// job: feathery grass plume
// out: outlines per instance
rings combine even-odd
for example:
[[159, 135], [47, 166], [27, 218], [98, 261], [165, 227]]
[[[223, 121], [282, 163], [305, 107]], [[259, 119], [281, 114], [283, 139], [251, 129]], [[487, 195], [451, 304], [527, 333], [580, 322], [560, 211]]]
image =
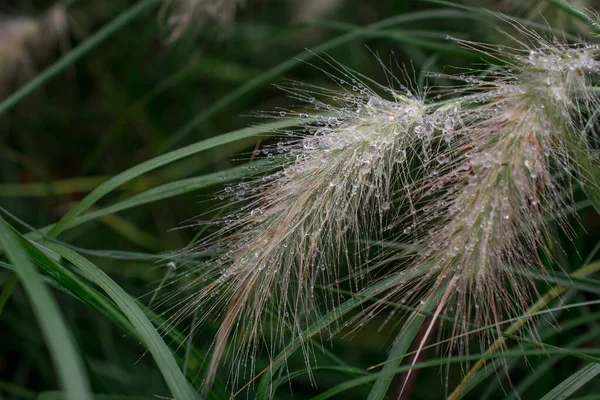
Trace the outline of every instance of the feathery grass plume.
[[[403, 175], [397, 172], [407, 164], [407, 151], [420, 140], [415, 129], [423, 122], [424, 103], [404, 87], [398, 90], [385, 88], [392, 96], [390, 101], [381, 97], [356, 75], [339, 66], [343, 79], [333, 78], [342, 90], [330, 90], [307, 86], [297, 86], [290, 89], [296, 98], [306, 101], [316, 110], [313, 116], [303, 113], [280, 111], [277, 116], [291, 115], [302, 120], [310, 118], [315, 120], [302, 130], [282, 132], [285, 140], [262, 150], [268, 161], [282, 168], [272, 174], [226, 188], [221, 197], [228, 195], [236, 202], [242, 202], [241, 209], [222, 219], [223, 226], [197, 249], [219, 254], [198, 269], [199, 277], [190, 284], [193, 294], [170, 320], [175, 323], [199, 309], [204, 316], [198, 321], [219, 315], [222, 322], [214, 342], [213, 352], [205, 387], [209, 386], [230, 342], [237, 344], [230, 349], [236, 366], [232, 367], [232, 386], [237, 385], [237, 376], [263, 343], [271, 355], [305, 330], [319, 309], [316, 298], [328, 308], [335, 307], [338, 301], [329, 291], [319, 291], [318, 285], [335, 284], [343, 264], [357, 265], [359, 258], [364, 262], [368, 245], [361, 239], [376, 237], [385, 214], [394, 211], [388, 196]], [[321, 95], [329, 96], [331, 101], [327, 104], [314, 98]], [[360, 281], [360, 271], [350, 271]], [[305, 351], [306, 362], [310, 365], [309, 356]]]
[[[418, 216], [401, 219], [396, 223], [420, 243], [421, 252], [410, 260], [407, 268], [398, 269], [390, 275], [398, 283], [383, 300], [426, 304], [437, 292], [447, 291], [436, 311], [454, 319], [449, 350], [468, 353], [467, 333], [474, 324], [491, 327], [482, 334], [481, 348], [494, 337], [501, 334], [503, 320], [520, 316], [530, 305], [537, 292], [527, 272], [545, 273], [539, 256], [551, 245], [547, 219], [549, 215], [556, 215], [563, 228], [568, 230], [563, 211], [570, 206], [570, 199], [562, 194], [568, 187], [578, 167], [573, 148], [588, 148], [589, 139], [585, 130], [588, 113], [599, 105], [589, 79], [600, 72], [599, 47], [589, 45], [573, 45], [547, 40], [520, 27], [527, 40], [517, 49], [499, 48], [462, 41], [464, 45], [503, 61], [505, 66], [494, 70], [488, 78], [461, 76], [457, 78], [467, 83], [466, 89], [457, 89], [461, 97], [436, 108], [430, 119], [439, 135], [438, 155], [424, 167], [429, 172], [417, 182], [412, 195]], [[426, 341], [424, 337], [419, 344], [419, 352]]]

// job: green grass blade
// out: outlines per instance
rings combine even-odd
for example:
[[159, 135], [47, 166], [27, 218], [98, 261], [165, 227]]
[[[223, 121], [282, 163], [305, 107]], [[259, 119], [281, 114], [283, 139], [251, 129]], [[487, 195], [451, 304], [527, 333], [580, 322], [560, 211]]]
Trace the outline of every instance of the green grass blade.
[[[215, 173], [180, 180], [155, 187], [146, 191], [130, 197], [115, 204], [89, 212], [76, 218], [64, 229], [70, 229], [86, 223], [111, 214], [169, 198], [214, 185], [221, 184], [245, 177], [253, 173], [247, 169], [247, 166], [239, 166]], [[41, 238], [49, 232], [56, 224], [53, 224], [37, 229], [30, 226], [19, 220], [18, 222], [28, 229], [32, 231], [26, 235], [29, 239], [37, 240]], [[153, 255], [142, 258], [155, 260], [164, 258], [161, 256]], [[260, 160], [253, 163], [252, 166], [263, 166], [266, 164]], [[18, 220], [16, 217], [0, 207], [0, 211], [2, 211], [13, 218]]]
[[[77, 275], [55, 260], [61, 258], [48, 250], [43, 250], [33, 243], [22, 237], [22, 242], [29, 255], [49, 276], [44, 280], [53, 287], [73, 297], [104, 315], [118, 326], [125, 334], [133, 336], [137, 340], [142, 342], [135, 329], [127, 318], [118, 307], [101, 293], [85, 282]], [[164, 323], [163, 319], [136, 300], [137, 305], [158, 327]], [[173, 328], [168, 330], [168, 335], [178, 347], [187, 341], [185, 335]], [[191, 354], [196, 365], [204, 366], [204, 354], [192, 345]], [[15, 267], [0, 262], [0, 266], [15, 272]], [[217, 379], [215, 383], [218, 387], [224, 390], [225, 385], [222, 381]], [[190, 379], [195, 378], [196, 371], [192, 371]], [[211, 398], [218, 399], [211, 391]]]
[[[501, 359], [488, 364], [485, 369], [479, 371], [469, 382], [457, 397], [457, 400], [464, 398], [469, 392], [479, 384], [487, 380], [490, 383], [482, 395], [482, 399], [487, 399], [492, 394], [497, 392], [503, 378], [516, 364], [516, 359], [510, 362]], [[548, 359], [536, 367], [534, 371], [524, 377], [513, 389], [512, 393], [507, 395], [506, 400], [513, 400], [520, 397], [525, 390], [557, 362], [567, 355], [559, 355]], [[539, 332], [539, 337], [543, 342], [570, 329], [573, 329], [587, 322], [596, 320], [600, 317], [600, 313], [570, 320], [566, 323], [560, 323], [561, 331], [557, 330], [552, 324], [544, 332]], [[580, 336], [575, 340], [570, 342], [566, 347], [576, 348], [587, 341], [593, 338], [593, 331]], [[489, 378], [494, 372], [498, 379], [490, 382]], [[498, 371], [498, 367], [502, 367], [502, 372]], [[528, 344], [521, 348], [527, 349]]]
[[276, 388], [272, 383], [273, 378], [284, 365], [287, 358], [290, 354], [302, 346], [305, 341], [309, 340], [328, 326], [334, 323], [344, 316], [344, 315], [389, 289], [400, 278], [396, 277], [392, 277], [382, 281], [359, 293], [354, 294], [347, 300], [335, 309], [324, 315], [307, 329], [301, 336], [289, 342], [285, 348], [274, 358], [269, 367], [261, 373], [263, 375], [258, 388], [257, 397], [261, 399], [266, 399], [272, 397]]
[[[518, 317], [509, 327], [504, 330], [503, 336], [495, 340], [488, 348], [488, 352], [494, 352], [501, 348], [505, 342], [505, 334], [513, 334], [523, 327], [524, 324], [533, 316], [568, 289], [563, 286], [555, 286], [538, 299], [526, 312], [522, 317]], [[462, 391], [462, 390], [484, 365], [486, 363], [482, 360], [477, 362], [464, 377], [461, 382], [448, 397], [449, 400], [456, 400]], [[576, 278], [584, 278], [596, 272], [600, 269], [600, 261], [584, 266], [573, 272], [571, 275]], [[563, 307], [557, 307], [556, 311]]]
[[88, 260], [72, 250], [57, 244], [50, 244], [50, 249], [66, 259], [78, 268], [91, 280], [105, 291], [113, 300], [128, 318], [151, 353], [174, 397], [178, 400], [194, 400], [196, 396], [181, 371], [174, 358], [172, 353], [150, 321], [126, 292], [101, 270]]
[[0, 218], [0, 242], [3, 246], [10, 261], [15, 265], [18, 276], [29, 298], [49, 348], [55, 366], [62, 385], [66, 391], [67, 399], [72, 400], [91, 400], [88, 382], [84, 367], [76, 349], [75, 344], [52, 293], [43, 282], [35, 267], [19, 242], [18, 236], [1, 216]]
[[548, 0], [549, 3], [560, 9], [564, 11], [573, 17], [589, 25], [589, 26], [596, 34], [600, 34], [599, 24], [600, 20], [591, 13], [587, 13], [583, 11], [579, 10], [564, 0]]
[[[47, 282], [55, 288], [76, 298], [85, 304], [99, 311], [120, 327], [125, 332], [131, 332], [133, 329], [129, 321], [115, 305], [102, 294], [92, 287], [84, 282], [80, 277], [41, 251], [31, 242], [21, 236], [21, 244], [32, 260], [43, 270], [48, 274]], [[14, 266], [11, 270], [15, 270]]]
[[3, 101], [0, 105], [0, 116], [13, 107], [32, 93], [46, 82], [54, 77], [92, 50], [113, 34], [137, 17], [152, 5], [159, 0], [142, 0], [113, 20], [52, 65]]
[[39, 249], [37, 245], [21, 236], [24, 249], [28, 252], [29, 256], [41, 269], [45, 271], [51, 279], [52, 286], [76, 298], [85, 304], [99, 311], [120, 327], [125, 332], [131, 332], [133, 328], [129, 321], [115, 304], [85, 282], [76, 274], [66, 268], [57, 261]]
[[[286, 128], [292, 126], [299, 125], [301, 121], [288, 119], [242, 129], [201, 141], [154, 158], [130, 168], [115, 176], [101, 185], [89, 194], [79, 203], [66, 214], [49, 232], [49, 236], [56, 237], [73, 223], [76, 218], [82, 214], [97, 201], [110, 192], [120, 186], [148, 172], [170, 163], [203, 151], [228, 143], [257, 135], [274, 130]], [[310, 118], [301, 122], [311, 122]]]
[[[385, 364], [369, 395], [368, 400], [379, 400], [384, 399], [395, 375], [388, 373], [398, 368], [405, 356], [411, 344], [421, 328], [427, 317], [423, 314], [414, 314], [409, 322], [401, 331], [388, 357], [389, 362]], [[439, 296], [434, 296], [422, 310], [430, 313], [439, 302]]]
[[64, 195], [89, 192], [105, 181], [111, 178], [108, 176], [98, 176], [96, 177], [87, 177], [68, 179], [51, 182], [28, 183], [18, 184], [0, 184], [0, 197], [45, 197], [55, 195]]
[[[513, 392], [508, 396], [506, 400], [514, 400], [519, 398], [523, 398], [523, 393], [535, 382], [555, 366], [554, 365], [560, 361], [564, 356], [557, 356], [559, 357], [554, 357], [537, 366], [536, 369], [529, 374], [515, 387]], [[594, 331], [590, 331], [580, 336], [575, 340], [569, 343], [568, 347], [575, 347], [594, 339], [598, 333]]]
[[203, 188], [241, 178], [249, 174], [246, 166], [242, 167], [235, 167], [224, 171], [192, 178], [184, 179], [159, 186], [131, 197], [115, 204], [89, 213], [79, 217], [70, 224], [69, 228], [82, 224], [106, 215], [162, 200]]
[[599, 374], [600, 374], [600, 364], [596, 363], [589, 363], [565, 380], [544, 396], [541, 400], [560, 400], [569, 398], [570, 395], [574, 393], [588, 382]]

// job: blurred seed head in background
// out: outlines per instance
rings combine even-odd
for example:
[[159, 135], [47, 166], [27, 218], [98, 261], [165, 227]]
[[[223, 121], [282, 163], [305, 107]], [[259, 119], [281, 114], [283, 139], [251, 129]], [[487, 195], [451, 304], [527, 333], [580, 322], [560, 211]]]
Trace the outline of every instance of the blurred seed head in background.
[[44, 13], [37, 17], [6, 15], [0, 15], [0, 97], [5, 97], [22, 84], [31, 78], [53, 60], [59, 52], [66, 52], [69, 47], [69, 17], [65, 6], [58, 5], [51, 8]]

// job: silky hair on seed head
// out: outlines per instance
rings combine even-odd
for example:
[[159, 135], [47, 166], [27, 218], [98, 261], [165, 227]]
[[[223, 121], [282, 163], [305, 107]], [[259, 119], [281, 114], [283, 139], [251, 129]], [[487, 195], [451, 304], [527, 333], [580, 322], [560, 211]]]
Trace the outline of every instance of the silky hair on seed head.
[[[197, 277], [183, 289], [193, 293], [171, 317], [169, 322], [177, 324], [199, 309], [202, 316], [196, 323], [217, 316], [221, 323], [212, 348], [213, 353], [205, 383], [206, 389], [210, 386], [224, 357], [231, 356], [231, 385], [236, 388], [240, 374], [253, 372], [256, 352], [263, 348], [270, 354], [276, 354], [290, 338], [297, 337], [318, 317], [323, 307], [331, 311], [340, 303], [339, 295], [322, 288], [339, 284], [342, 267], [347, 269], [355, 287], [359, 287], [365, 277], [360, 268], [368, 263], [370, 247], [366, 240], [380, 236], [381, 223], [394, 208], [389, 199], [392, 191], [407, 184], [402, 170], [409, 167], [411, 150], [420, 146], [423, 133], [419, 131], [425, 112], [424, 102], [398, 83], [398, 89], [380, 86], [372, 89], [366, 79], [339, 65], [333, 64], [337, 75], [329, 74], [337, 89], [323, 89], [305, 85], [295, 85], [286, 89], [292, 96], [305, 102], [313, 111], [277, 111], [278, 117], [310, 121], [303, 129], [279, 131], [280, 141], [257, 152], [264, 155], [274, 172], [228, 187], [217, 196], [237, 204], [237, 210], [219, 219], [217, 231], [198, 245], [195, 252], [216, 254], [198, 267]], [[310, 367], [309, 349], [304, 347], [305, 359]], [[377, 94], [378, 89], [386, 90], [389, 99]]]
[[[598, 100], [590, 81], [600, 70], [598, 46], [571, 45], [555, 40], [546, 40], [534, 33], [521, 28], [528, 42], [518, 42], [520, 49], [499, 48], [462, 41], [465, 46], [482, 50], [491, 58], [502, 58], [506, 66], [490, 68], [488, 77], [463, 75], [456, 78], [467, 84], [441, 107], [431, 106], [438, 153], [433, 161], [424, 166], [422, 179], [416, 182], [411, 196], [415, 203], [417, 216], [400, 218], [396, 223], [420, 246], [420, 252], [401, 263], [391, 258], [398, 267], [385, 277], [398, 282], [380, 302], [367, 309], [368, 316], [389, 301], [412, 304], [421, 309], [441, 292], [445, 293], [435, 310], [435, 315], [443, 315], [452, 320], [448, 350], [464, 354], [469, 352], [468, 337], [473, 327], [487, 327], [480, 336], [481, 351], [502, 333], [505, 323], [521, 316], [539, 296], [532, 276], [546, 274], [539, 254], [553, 261], [547, 249], [553, 247], [549, 218], [553, 217], [567, 234], [569, 229], [565, 216], [573, 206], [571, 197], [564, 195], [564, 187], [570, 190], [573, 180], [582, 180], [574, 153], [574, 147], [591, 152], [589, 144], [597, 139], [588, 129], [587, 119], [598, 108]], [[534, 319], [530, 319], [525, 329], [534, 335]], [[425, 342], [425, 337], [418, 345], [420, 352]]]

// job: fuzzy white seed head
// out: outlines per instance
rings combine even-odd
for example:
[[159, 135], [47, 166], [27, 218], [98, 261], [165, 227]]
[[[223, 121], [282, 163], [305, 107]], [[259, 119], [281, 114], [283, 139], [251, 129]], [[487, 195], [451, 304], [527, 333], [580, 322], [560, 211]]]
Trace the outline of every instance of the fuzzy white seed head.
[[394, 188], [404, 185], [402, 170], [409, 168], [407, 154], [434, 131], [423, 126], [424, 103], [409, 93], [393, 91], [393, 100], [386, 100], [354, 78], [351, 88], [331, 94], [334, 105], [324, 103], [308, 95], [311, 90], [295, 90], [295, 96], [304, 100], [318, 110], [316, 114], [280, 112], [302, 120], [313, 119], [303, 130], [280, 132], [284, 137], [278, 144], [262, 148], [268, 163], [281, 167], [278, 171], [226, 188], [224, 195], [241, 204], [241, 208], [221, 219], [221, 227], [215, 235], [199, 245], [198, 251], [218, 254], [210, 262], [200, 267], [199, 278], [189, 286], [195, 293], [171, 319], [174, 323], [200, 308], [202, 315], [219, 315], [222, 322], [214, 344], [213, 355], [206, 383], [210, 384], [231, 340], [235, 338], [237, 350], [231, 352], [235, 366], [231, 369], [234, 387], [240, 370], [259, 348], [264, 347], [272, 354], [288, 340], [301, 334], [318, 315], [323, 306], [330, 309], [340, 302], [338, 296], [319, 287], [337, 283], [342, 265], [350, 266], [349, 274], [360, 281], [358, 268], [367, 262], [367, 245], [362, 241], [380, 236], [381, 221], [392, 211], [390, 195]]
[[[458, 92], [462, 96], [435, 110], [431, 116], [441, 128], [437, 132], [438, 160], [424, 165], [421, 178], [415, 185], [411, 195], [417, 210], [417, 217], [403, 217], [396, 222], [399, 227], [408, 226], [421, 247], [420, 251], [387, 276], [399, 282], [383, 300], [425, 304], [446, 287], [448, 295], [437, 310], [453, 320], [451, 343], [461, 352], [467, 352], [465, 338], [474, 325], [489, 327], [480, 343], [482, 348], [503, 331], [503, 321], [518, 317], [531, 306], [537, 294], [532, 276], [546, 273], [539, 256], [552, 245], [548, 219], [554, 215], [566, 230], [564, 215], [571, 205], [570, 198], [564, 195], [574, 177], [578, 179], [574, 148], [587, 148], [589, 141], [594, 139], [586, 129], [586, 121], [597, 107], [597, 99], [589, 80], [600, 72], [599, 49], [594, 46], [574, 46], [546, 41], [529, 32], [525, 32], [535, 46], [507, 53], [506, 47], [494, 54], [487, 48], [488, 55], [504, 58], [507, 66], [493, 72], [490, 78], [460, 77], [469, 85]], [[449, 108], [455, 112], [451, 119], [446, 115]], [[382, 306], [376, 304], [369, 312]]]
[[[200, 309], [199, 325], [207, 318], [219, 317], [220, 323], [204, 388], [208, 390], [225, 355], [232, 355], [231, 381], [235, 387], [242, 372], [254, 373], [254, 354], [262, 348], [274, 355], [292, 339], [299, 337], [324, 309], [333, 310], [341, 300], [335, 289], [341, 275], [348, 276], [352, 287], [357, 289], [386, 280], [381, 299], [356, 318], [357, 328], [392, 301], [423, 309], [443, 291], [435, 313], [452, 320], [450, 348], [468, 352], [467, 336], [473, 325], [489, 327], [480, 343], [482, 347], [501, 334], [504, 321], [521, 316], [537, 294], [532, 276], [546, 273], [540, 258], [551, 244], [550, 219], [554, 218], [568, 231], [564, 216], [571, 206], [570, 198], [564, 194], [574, 180], [583, 181], [576, 155], [580, 150], [591, 154], [598, 98], [589, 81], [600, 73], [600, 50], [597, 46], [567, 44], [546, 40], [523, 29], [518, 49], [498, 48], [466, 42], [462, 44], [503, 62], [503, 66], [490, 68], [485, 75], [457, 77], [466, 84], [442, 101], [426, 103], [404, 88], [398, 91], [387, 89], [392, 99], [384, 99], [366, 85], [360, 77], [333, 63], [343, 79], [332, 77], [342, 90], [331, 91], [306, 85], [289, 90], [294, 97], [308, 103], [315, 113], [279, 111], [277, 115], [311, 122], [302, 130], [280, 132], [282, 141], [257, 151], [276, 172], [227, 187], [218, 197], [231, 199], [238, 209], [219, 220], [219, 229], [197, 246], [198, 253], [215, 255], [198, 268], [197, 277], [187, 284], [190, 294], [169, 321], [175, 325]], [[374, 255], [369, 241], [393, 238], [415, 250], [398, 254], [387, 248]], [[331, 97], [327, 103], [314, 98], [323, 95]], [[310, 364], [307, 348], [303, 348], [306, 362]]]

